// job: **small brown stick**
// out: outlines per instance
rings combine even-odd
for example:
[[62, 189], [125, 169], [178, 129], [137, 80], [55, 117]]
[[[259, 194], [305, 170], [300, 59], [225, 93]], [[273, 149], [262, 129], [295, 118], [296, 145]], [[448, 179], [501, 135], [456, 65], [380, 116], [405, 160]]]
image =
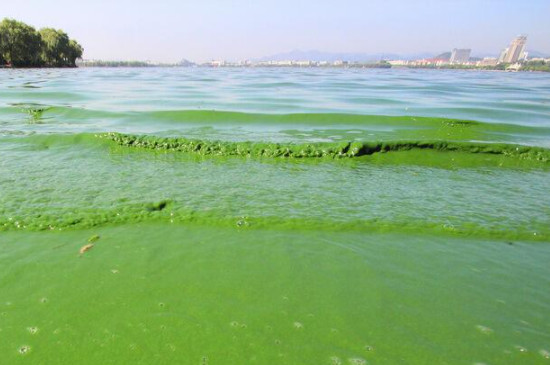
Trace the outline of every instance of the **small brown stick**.
[[90, 243], [91, 244], [87, 244], [81, 247], [79, 251], [80, 255], [84, 254], [86, 252], [94, 247], [94, 244]]

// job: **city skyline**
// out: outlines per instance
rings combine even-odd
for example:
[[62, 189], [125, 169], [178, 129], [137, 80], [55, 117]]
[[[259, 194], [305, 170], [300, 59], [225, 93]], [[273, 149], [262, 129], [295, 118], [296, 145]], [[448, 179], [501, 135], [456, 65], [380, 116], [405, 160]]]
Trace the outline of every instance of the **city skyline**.
[[529, 37], [528, 49], [550, 54], [550, 27], [544, 16], [550, 12], [550, 1], [533, 0], [526, 4], [509, 1], [446, 1], [424, 0], [415, 2], [396, 0], [362, 2], [357, 0], [345, 0], [336, 4], [332, 2], [307, 0], [297, 1], [282, 0], [276, 3], [240, 0], [229, 2], [212, 0], [199, 3], [162, 0], [155, 2], [121, 0], [116, 2], [98, 0], [92, 3], [75, 3], [68, 0], [29, 0], [22, 3], [0, 4], [0, 16], [21, 20], [37, 28], [46, 27], [61, 28], [84, 45], [84, 58], [112, 60], [149, 60], [159, 62], [176, 62], [184, 58], [200, 62], [216, 59], [237, 60], [256, 59], [296, 49], [314, 49], [330, 53], [401, 54], [438, 53], [455, 49], [472, 49], [472, 55], [492, 55], [498, 57], [502, 49], [509, 46], [510, 40], [523, 33]]

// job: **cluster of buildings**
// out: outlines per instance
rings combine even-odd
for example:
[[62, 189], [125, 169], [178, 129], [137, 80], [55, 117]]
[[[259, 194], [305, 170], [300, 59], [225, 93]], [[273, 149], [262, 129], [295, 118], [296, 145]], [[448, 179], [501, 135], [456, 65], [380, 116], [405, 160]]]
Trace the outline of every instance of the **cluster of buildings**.
[[[143, 62], [135, 61], [116, 61], [82, 60], [78, 62], [78, 66], [105, 67], [156, 67], [160, 66], [167, 67], [258, 67], [339, 67], [362, 68], [389, 68], [393, 66], [401, 67], [454, 68], [494, 68], [512, 70], [520, 70], [527, 59], [528, 54], [525, 48], [527, 41], [527, 37], [522, 35], [513, 39], [508, 47], [503, 49], [499, 57], [476, 58], [471, 56], [471, 49], [461, 49], [457, 48], [432, 58], [428, 58], [412, 60], [401, 59], [395, 60], [383, 60], [367, 62], [353, 62], [344, 60], [330, 61], [298, 60], [288, 60], [246, 61], [231, 62], [223, 60], [213, 60], [199, 65], [185, 59], [176, 64], [161, 64], [148, 61]], [[532, 58], [528, 61], [543, 61], [550, 64], [550, 59]]]
[[253, 62], [248, 60], [236, 62], [230, 62], [222, 60], [214, 60], [199, 65], [199, 66], [212, 67], [338, 67], [349, 66], [351, 62], [340, 60], [331, 62], [327, 61], [296, 60], [274, 60]]
[[528, 54], [525, 49], [527, 37], [522, 35], [513, 39], [509, 46], [503, 50], [498, 58], [494, 57], [487, 57], [480, 59], [471, 57], [471, 49], [453, 49], [452, 52], [448, 52], [434, 58], [415, 60], [393, 60], [387, 61], [393, 66], [408, 66], [427, 67], [432, 66], [439, 67], [459, 65], [471, 67], [493, 67], [502, 64], [516, 64], [527, 59]]
[[480, 67], [495, 67], [502, 64], [508, 65], [508, 68], [521, 68], [520, 62], [527, 60], [528, 55], [525, 49], [527, 37], [522, 35], [513, 39], [509, 46], [502, 51], [499, 57], [493, 57], [477, 58], [471, 57], [471, 49], [463, 49], [455, 48], [450, 52], [446, 52], [436, 57], [413, 60], [394, 60], [374, 62], [350, 62], [342, 60], [336, 61], [288, 60], [281, 60], [259, 61], [255, 62], [247, 61], [234, 62], [222, 61], [212, 61], [204, 63], [198, 66], [211, 67], [374, 67], [394, 66], [415, 67], [465, 67], [469, 68]]

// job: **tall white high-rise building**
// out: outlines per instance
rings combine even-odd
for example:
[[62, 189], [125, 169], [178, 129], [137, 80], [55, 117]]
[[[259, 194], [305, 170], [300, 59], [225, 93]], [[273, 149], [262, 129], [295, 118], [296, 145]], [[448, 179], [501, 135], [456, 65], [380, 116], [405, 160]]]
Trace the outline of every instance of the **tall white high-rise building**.
[[511, 43], [509, 47], [503, 50], [499, 58], [499, 62], [510, 63], [515, 63], [519, 60], [525, 58], [525, 47], [527, 40], [527, 36], [519, 36], [514, 38]]
[[456, 49], [456, 48], [452, 50], [452, 51], [450, 59], [450, 63], [458, 63], [458, 64], [462, 63], [466, 63], [470, 60], [471, 49]]

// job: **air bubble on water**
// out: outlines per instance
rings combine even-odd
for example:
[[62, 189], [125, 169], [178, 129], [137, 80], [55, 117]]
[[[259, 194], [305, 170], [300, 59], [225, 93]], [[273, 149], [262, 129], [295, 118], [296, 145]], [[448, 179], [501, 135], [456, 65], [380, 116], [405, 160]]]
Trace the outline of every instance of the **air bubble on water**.
[[249, 222], [247, 221], [247, 217], [244, 217], [244, 216], [236, 222], [236, 225], [239, 227], [245, 227], [249, 226]]
[[375, 350], [374, 349], [372, 346], [368, 345], [366, 345], [365, 348], [365, 350], [370, 352]]
[[517, 346], [514, 347], [520, 352], [524, 353], [528, 351], [525, 347], [517, 345]]
[[158, 306], [161, 308], [164, 308], [165, 307], [165, 303], [161, 302], [159, 304], [158, 302]]
[[493, 330], [491, 328], [481, 325], [476, 325], [476, 329], [482, 333], [485, 334], [489, 334], [493, 333]]
[[336, 356], [332, 356], [331, 358], [330, 356], [330, 363], [333, 365], [341, 365], [342, 363], [341, 359]]
[[111, 273], [116, 274], [120, 273], [119, 272], [119, 270], [117, 269], [111, 269]]
[[201, 359], [201, 365], [207, 365], [208, 363], [208, 358], [207, 356], [203, 356]]
[[26, 345], [21, 346], [18, 350], [19, 354], [23, 355], [27, 354], [30, 350], [30, 346]]
[[540, 355], [546, 359], [550, 359], [550, 352], [544, 349], [541, 349], [539, 352]]
[[166, 346], [170, 351], [174, 352], [176, 350], [176, 346], [175, 345], [170, 343], [171, 344], [166, 344]]
[[243, 324], [240, 325], [241, 328], [247, 328], [247, 325], [243, 323]]
[[231, 323], [230, 321], [230, 325], [233, 327], [238, 327], [239, 325], [240, 324], [236, 321], [232, 321]]
[[41, 304], [42, 302], [43, 304], [48, 302], [48, 298], [44, 297], [43, 296], [40, 300]]
[[455, 230], [455, 226], [453, 224], [447, 223], [448, 224], [444, 224], [443, 227], [448, 230]]
[[364, 359], [360, 358], [349, 358], [348, 360], [350, 364], [355, 365], [366, 365], [367, 363], [368, 362]]
[[299, 329], [303, 329], [303, 327], [304, 327], [302, 323], [298, 322], [294, 322], [293, 324], [294, 328]]
[[34, 335], [35, 334], [39, 331], [38, 327], [31, 326], [33, 327], [28, 327], [27, 329], [29, 333]]

